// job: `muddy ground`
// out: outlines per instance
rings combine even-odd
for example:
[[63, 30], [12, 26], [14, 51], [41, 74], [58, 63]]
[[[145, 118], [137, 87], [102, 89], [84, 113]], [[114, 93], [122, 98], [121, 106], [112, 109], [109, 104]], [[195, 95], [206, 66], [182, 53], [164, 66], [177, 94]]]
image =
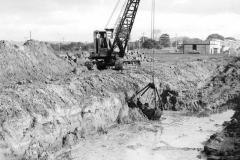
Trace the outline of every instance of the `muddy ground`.
[[206, 159], [205, 155], [201, 153], [203, 146], [202, 142], [206, 140], [210, 135], [222, 129], [221, 127], [223, 122], [230, 119], [234, 111], [230, 111], [208, 117], [201, 117], [203, 118], [185, 116], [183, 112], [169, 111], [165, 111], [160, 121], [144, 121], [121, 125], [119, 125], [109, 128], [106, 133], [99, 132], [88, 137], [82, 142], [68, 150], [63, 150], [56, 155], [57, 159], [61, 159], [65, 156], [69, 159], [81, 160], [85, 159], [89, 160], [93, 160], [97, 159], [102, 160], [108, 159], [115, 160], [144, 160], [148, 159], [159, 160], [177, 160], [182, 159], [187, 160]]
[[[136, 123], [141, 122], [140, 124], [147, 123], [154, 130], [162, 127], [160, 123], [148, 121], [144, 115], [137, 109], [130, 109], [127, 105], [127, 100], [143, 87], [151, 81], [151, 75], [149, 63], [143, 63], [141, 67], [132, 67], [128, 68], [122, 72], [111, 70], [100, 71], [96, 70], [87, 72], [86, 68], [60, 58], [55, 55], [49, 44], [32, 40], [19, 47], [10, 44], [4, 41], [0, 42], [0, 57], [1, 62], [0, 79], [1, 84], [0, 93], [0, 159], [72, 159], [67, 152], [61, 153], [78, 145], [88, 144], [88, 138], [99, 133], [101, 138], [108, 135], [108, 131], [113, 128], [118, 132], [120, 127], [127, 128], [129, 125], [134, 127]], [[228, 126], [221, 134], [224, 134], [220, 143], [215, 143], [217, 136], [213, 136], [205, 145], [204, 150], [209, 157], [216, 158], [223, 156], [227, 158], [237, 157], [238, 151], [237, 144], [233, 139], [238, 141], [238, 103], [240, 86], [239, 82], [240, 78], [240, 59], [235, 57], [219, 56], [189, 55], [157, 55], [155, 65], [155, 79], [161, 98], [165, 110], [188, 112], [188, 115], [193, 116], [189, 113], [193, 113], [198, 117], [203, 117], [215, 113], [220, 113], [230, 108], [236, 110], [233, 121], [224, 124]], [[224, 145], [229, 146], [233, 145], [237, 149], [231, 152], [227, 151], [223, 151], [226, 147], [220, 148], [221, 154], [214, 154], [211, 149], [211, 146], [222, 146]], [[152, 96], [150, 92], [140, 100], [151, 100]], [[202, 149], [196, 148], [197, 152]]]

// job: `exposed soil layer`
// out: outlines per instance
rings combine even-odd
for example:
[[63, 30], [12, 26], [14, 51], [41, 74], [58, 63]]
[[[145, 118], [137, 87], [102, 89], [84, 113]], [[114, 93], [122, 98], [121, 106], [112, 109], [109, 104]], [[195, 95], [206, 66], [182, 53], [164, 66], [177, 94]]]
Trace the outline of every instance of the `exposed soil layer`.
[[228, 99], [227, 104], [228, 106], [232, 106], [236, 112], [235, 113], [231, 121], [228, 121], [223, 124], [225, 127], [224, 131], [219, 133], [213, 134], [207, 142], [204, 148], [204, 152], [209, 156], [209, 159], [235, 160], [240, 159], [240, 112], [239, 114], [240, 108], [240, 88], [239, 84], [240, 76], [240, 63], [238, 60], [234, 63], [231, 63], [224, 69], [222, 74], [217, 75], [209, 84], [213, 86], [209, 93], [219, 97], [223, 99]]
[[[144, 64], [139, 68], [124, 71], [123, 73], [111, 70], [99, 71], [94, 71], [74, 72], [76, 65], [66, 62], [55, 56], [48, 44], [42, 43], [35, 41], [29, 41], [19, 48], [4, 42], [0, 43], [1, 68], [0, 73], [1, 77], [0, 100], [0, 155], [6, 158], [27, 159], [54, 159], [53, 154], [59, 151], [63, 148], [69, 148], [79, 143], [91, 133], [107, 133], [107, 128], [115, 124], [122, 123], [131, 123], [137, 121], [145, 121], [146, 117], [137, 109], [129, 109], [127, 105], [126, 100], [150, 82], [150, 73], [148, 69], [148, 63]], [[161, 100], [164, 105], [165, 110], [176, 110], [197, 111], [200, 116], [226, 109], [233, 105], [229, 104], [237, 96], [239, 85], [239, 72], [238, 65], [240, 62], [237, 58], [223, 57], [194, 56], [190, 58], [186, 56], [176, 55], [170, 55], [165, 57], [159, 56], [155, 69], [155, 80], [161, 96]], [[142, 100], [147, 99], [146, 95]], [[85, 67], [78, 66], [80, 69]]]

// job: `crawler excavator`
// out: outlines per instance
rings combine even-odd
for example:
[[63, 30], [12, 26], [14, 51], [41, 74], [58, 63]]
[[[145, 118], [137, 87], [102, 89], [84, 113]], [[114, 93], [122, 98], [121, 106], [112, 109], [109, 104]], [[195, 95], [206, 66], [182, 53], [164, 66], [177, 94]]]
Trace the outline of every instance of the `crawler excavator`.
[[126, 0], [125, 5], [125, 9], [123, 13], [119, 18], [118, 24], [116, 25], [114, 29], [106, 29], [102, 31], [97, 30], [93, 32], [94, 42], [94, 50], [95, 51], [90, 54], [90, 58], [91, 62], [86, 62], [89, 63], [85, 66], [89, 66], [88, 64], [91, 63], [95, 62], [97, 64], [97, 68], [100, 69], [104, 69], [108, 66], [115, 66], [115, 69], [119, 70], [123, 69], [123, 65], [124, 63], [128, 64], [130, 63], [135, 64], [139, 64], [140, 66], [140, 61], [134, 60], [129, 61], [125, 61], [123, 60], [132, 29], [134, 22], [138, 9], [140, 1], [141, 0]]
[[[107, 29], [107, 28], [103, 31], [97, 31], [99, 30], [94, 31], [94, 41], [95, 51], [90, 54], [90, 59], [95, 60], [97, 65], [98, 69], [104, 69], [108, 66], [115, 66], [115, 69], [119, 70], [123, 70], [123, 63], [136, 63], [140, 64], [140, 61], [135, 60], [127, 61], [123, 60], [128, 42], [130, 37], [131, 32], [137, 12], [139, 6], [140, 0], [126, 0], [125, 6], [124, 4], [125, 9], [122, 15], [119, 19], [119, 24], [115, 25], [115, 29]], [[153, 79], [153, 83], [150, 83], [145, 87], [128, 100], [128, 104], [130, 108], [137, 107], [141, 109], [146, 116], [150, 119], [159, 119], [161, 116], [163, 108], [161, 103], [161, 99], [156, 87], [154, 83], [154, 76]], [[150, 88], [154, 94], [155, 108], [151, 109], [148, 107], [148, 103], [143, 104], [139, 101], [139, 97], [143, 96]], [[157, 96], [158, 98], [159, 106], [157, 106]], [[138, 102], [134, 101], [138, 98]], [[155, 0], [153, 0], [154, 4], [155, 6]]]

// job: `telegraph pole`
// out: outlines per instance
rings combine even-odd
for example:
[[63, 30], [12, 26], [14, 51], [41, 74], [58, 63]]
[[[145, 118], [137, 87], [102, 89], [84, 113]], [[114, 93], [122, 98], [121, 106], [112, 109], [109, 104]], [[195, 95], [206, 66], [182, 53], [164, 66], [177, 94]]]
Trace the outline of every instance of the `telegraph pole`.
[[176, 42], [175, 40], [176, 44], [176, 51], [177, 49], [177, 33], [176, 36]]
[[128, 40], [129, 49], [127, 50], [131, 50], [131, 35], [129, 35], [129, 42]]
[[58, 32], [60, 42], [59, 43], [59, 50], [61, 53], [61, 41], [60, 34]]
[[145, 38], [144, 35], [145, 37], [145, 32], [142, 33], [143, 37], [142, 36], [143, 40], [143, 44], [145, 42]]
[[30, 32], [30, 41], [31, 39], [31, 30]]
[[138, 41], [139, 43], [138, 42], [139, 48], [138, 46], [139, 49], [139, 53], [140, 51], [140, 38], [141, 38], [140, 36]]

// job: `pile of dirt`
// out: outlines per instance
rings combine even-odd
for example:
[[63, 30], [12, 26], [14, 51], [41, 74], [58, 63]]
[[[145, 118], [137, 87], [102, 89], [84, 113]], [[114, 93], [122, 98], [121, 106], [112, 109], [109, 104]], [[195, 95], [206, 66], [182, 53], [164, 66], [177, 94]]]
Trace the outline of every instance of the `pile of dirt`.
[[30, 83], [34, 81], [42, 81], [54, 79], [59, 76], [66, 74], [72, 69], [72, 66], [68, 63], [62, 60], [55, 55], [51, 47], [48, 43], [35, 41], [33, 40], [28, 40], [23, 46], [19, 46], [13, 45], [5, 41], [0, 41], [0, 83], [17, 83], [21, 84], [26, 83]]
[[[233, 118], [231, 121], [227, 122], [224, 123], [225, 128], [223, 132], [219, 132], [214, 134], [210, 136], [210, 138], [207, 142], [204, 147], [204, 153], [208, 156], [208, 160], [222, 160], [220, 159], [227, 160], [239, 160], [240, 158], [240, 127], [239, 129], [240, 124], [237, 119]], [[238, 116], [239, 118], [239, 113]]]
[[141, 121], [145, 121], [149, 119], [147, 118], [146, 115], [143, 114], [141, 110], [137, 108], [132, 108], [134, 109], [130, 109], [129, 116], [132, 121], [139, 121], [137, 122]]

